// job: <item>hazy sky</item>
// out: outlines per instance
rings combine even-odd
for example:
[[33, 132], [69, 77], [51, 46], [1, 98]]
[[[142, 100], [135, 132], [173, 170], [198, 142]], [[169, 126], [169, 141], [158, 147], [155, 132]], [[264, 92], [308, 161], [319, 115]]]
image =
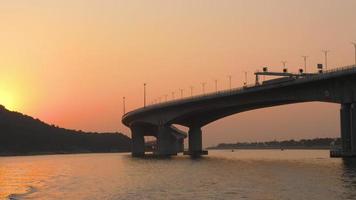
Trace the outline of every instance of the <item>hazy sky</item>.
[[[0, 8], [0, 103], [11, 109], [25, 113], [41, 119], [46, 122], [68, 128], [90, 131], [123, 131], [130, 133], [120, 122], [122, 111], [122, 97], [126, 96], [128, 110], [142, 106], [142, 86], [145, 81], [148, 85], [148, 103], [168, 93], [169, 97], [174, 90], [177, 96], [180, 88], [185, 89], [185, 95], [188, 95], [190, 86], [194, 86], [194, 93], [201, 93], [201, 82], [207, 82], [207, 90], [213, 91], [214, 80], [218, 79], [219, 89], [226, 89], [228, 85], [228, 75], [232, 75], [233, 86], [237, 87], [242, 85], [244, 78], [243, 70], [249, 72], [249, 83], [253, 81], [252, 73], [262, 66], [270, 66], [270, 70], [281, 70], [281, 60], [287, 60], [288, 69], [295, 72], [303, 63], [302, 55], [308, 55], [308, 69], [315, 72], [315, 64], [323, 62], [322, 49], [329, 49], [329, 68], [353, 64], [354, 52], [350, 42], [356, 40], [356, 0], [230, 0], [200, 1], [170, 0], [123, 1], [117, 0], [1, 0]], [[204, 141], [205, 145], [231, 141], [247, 141], [279, 139], [339, 136], [338, 105], [318, 103], [308, 103], [257, 110], [236, 115], [221, 120], [204, 127]]]

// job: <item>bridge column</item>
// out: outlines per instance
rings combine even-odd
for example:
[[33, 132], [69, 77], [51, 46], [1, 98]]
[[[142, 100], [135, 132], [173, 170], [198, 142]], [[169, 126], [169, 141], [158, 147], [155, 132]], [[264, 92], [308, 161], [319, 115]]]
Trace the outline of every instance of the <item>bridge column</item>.
[[175, 137], [173, 135], [171, 129], [167, 126], [161, 126], [160, 128], [159, 126], [157, 137], [157, 151], [156, 153], [161, 156], [166, 156], [177, 155], [177, 151], [176, 147], [177, 145], [177, 141]]
[[130, 127], [131, 131], [132, 141], [131, 140], [132, 146], [132, 153], [131, 153], [133, 157], [139, 157], [144, 156], [145, 152], [145, 148], [144, 133], [143, 128], [142, 128], [138, 126], [132, 126], [134, 127]]
[[341, 129], [341, 130], [342, 150], [345, 156], [351, 153], [351, 104], [349, 104], [345, 103], [341, 105], [340, 115]]
[[203, 151], [202, 146], [202, 134], [201, 127], [190, 127], [189, 130], [188, 134], [189, 142], [188, 140], [189, 146], [189, 151], [184, 153], [185, 155], [189, 155], [193, 157], [198, 157], [202, 155], [207, 155], [207, 151]]
[[356, 103], [354, 103], [356, 102], [352, 103], [351, 108], [351, 150], [352, 156], [356, 156]]

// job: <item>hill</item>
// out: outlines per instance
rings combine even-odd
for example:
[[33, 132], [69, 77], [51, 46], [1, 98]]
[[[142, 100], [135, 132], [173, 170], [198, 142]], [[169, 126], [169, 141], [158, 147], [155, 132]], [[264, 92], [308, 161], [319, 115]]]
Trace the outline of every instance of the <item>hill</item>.
[[5, 107], [0, 105], [0, 155], [15, 155], [38, 154], [70, 153], [97, 152], [125, 152], [130, 151], [130, 138], [120, 133], [101, 133], [85, 132], [61, 128], [54, 125], [50, 125], [26, 115], [16, 112], [9, 111]]

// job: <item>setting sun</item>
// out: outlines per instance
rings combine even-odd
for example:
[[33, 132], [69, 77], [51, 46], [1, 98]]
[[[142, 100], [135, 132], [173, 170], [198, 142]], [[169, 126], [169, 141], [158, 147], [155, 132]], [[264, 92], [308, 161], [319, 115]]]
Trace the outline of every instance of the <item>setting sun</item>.
[[7, 109], [11, 110], [15, 110], [19, 109], [18, 103], [16, 97], [15, 99], [15, 95], [8, 91], [1, 89], [0, 90], [0, 105], [2, 105], [6, 107]]

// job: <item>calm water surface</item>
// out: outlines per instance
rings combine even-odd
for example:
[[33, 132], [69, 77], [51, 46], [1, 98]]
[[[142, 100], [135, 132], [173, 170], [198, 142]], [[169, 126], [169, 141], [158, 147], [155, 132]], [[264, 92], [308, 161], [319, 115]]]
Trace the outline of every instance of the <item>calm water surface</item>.
[[0, 157], [0, 199], [94, 199], [141, 199], [271, 199], [293, 199], [297, 200], [306, 199], [322, 200], [329, 199], [356, 199], [356, 161], [329, 158], [328, 151], [308, 150], [238, 150], [234, 152], [228, 151], [210, 151], [208, 156], [202, 159], [192, 160], [187, 157], [180, 156], [170, 159], [135, 159], [126, 154], [89, 154], [13, 157]]

